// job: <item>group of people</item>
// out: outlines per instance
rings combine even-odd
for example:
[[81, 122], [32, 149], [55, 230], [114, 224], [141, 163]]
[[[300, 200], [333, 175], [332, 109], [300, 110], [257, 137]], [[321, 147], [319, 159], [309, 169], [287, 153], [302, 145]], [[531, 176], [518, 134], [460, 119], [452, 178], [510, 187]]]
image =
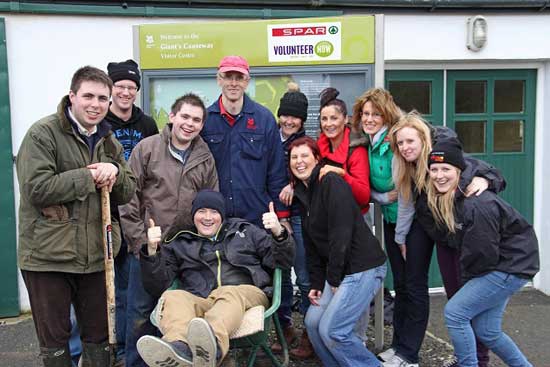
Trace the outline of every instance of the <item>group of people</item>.
[[[116, 275], [118, 364], [129, 366], [218, 366], [229, 351], [229, 335], [239, 326], [246, 309], [260, 305], [268, 307], [274, 268], [283, 269], [282, 296], [278, 316], [293, 358], [319, 358], [323, 366], [419, 367], [419, 352], [426, 330], [429, 312], [428, 271], [434, 245], [448, 299], [444, 314], [456, 355], [445, 366], [487, 366], [489, 348], [510, 366], [532, 366], [510, 338], [500, 330], [502, 315], [509, 297], [538, 272], [538, 244], [532, 226], [514, 209], [495, 194], [505, 189], [504, 179], [496, 168], [464, 154], [454, 131], [429, 125], [417, 112], [403, 113], [387, 90], [374, 87], [357, 98], [350, 115], [336, 88], [327, 88], [320, 94], [320, 134], [317, 140], [305, 135], [304, 124], [308, 116], [308, 99], [293, 82], [279, 103], [278, 124], [272, 113], [245, 94], [251, 77], [248, 62], [240, 56], [226, 56], [220, 61], [216, 78], [222, 94], [208, 109], [197, 95], [189, 93], [173, 102], [168, 123], [159, 134], [155, 122], [133, 104], [141, 82], [138, 66], [133, 60], [108, 64], [107, 73], [86, 65], [74, 73], [68, 96], [63, 97], [56, 113], [38, 121], [28, 130], [17, 156], [17, 171], [20, 187], [18, 262], [28, 291], [44, 367], [71, 367], [69, 340], [71, 333], [70, 310], [73, 305], [82, 344], [81, 367], [111, 365], [108, 342], [100, 199], [99, 190], [106, 186], [111, 193]], [[387, 258], [391, 266], [395, 296], [392, 346], [376, 356], [364, 346], [370, 303], [385, 281]], [[381, 204], [386, 252], [372, 233], [367, 212], [371, 201]], [[292, 321], [293, 287], [290, 274], [293, 266], [300, 295], [300, 312], [304, 317], [305, 331], [298, 337]], [[281, 344], [275, 343], [271, 350], [281, 351]]]

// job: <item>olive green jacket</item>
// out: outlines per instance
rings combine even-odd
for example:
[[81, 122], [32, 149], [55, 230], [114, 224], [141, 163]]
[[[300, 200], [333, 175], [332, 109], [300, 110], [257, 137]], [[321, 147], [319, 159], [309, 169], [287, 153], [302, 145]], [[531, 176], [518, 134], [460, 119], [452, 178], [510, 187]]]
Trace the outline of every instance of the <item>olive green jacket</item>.
[[[92, 176], [86, 166], [98, 162], [107, 162], [115, 164], [119, 169], [116, 182], [110, 195], [111, 203], [115, 205], [126, 203], [133, 197], [136, 184], [135, 179], [124, 158], [123, 148], [113, 135], [107, 122], [103, 120], [98, 126], [98, 133], [101, 137], [91, 155], [88, 146], [74, 130], [65, 112], [70, 101], [66, 95], [59, 105], [56, 113], [46, 117], [33, 124], [24, 137], [17, 157], [16, 164], [20, 192], [18, 265], [22, 270], [35, 271], [50, 271], [76, 273], [90, 273], [104, 270], [104, 252], [103, 248], [100, 191], [96, 189]], [[121, 239], [119, 223], [113, 217], [112, 228], [113, 249], [116, 256], [120, 246]]]

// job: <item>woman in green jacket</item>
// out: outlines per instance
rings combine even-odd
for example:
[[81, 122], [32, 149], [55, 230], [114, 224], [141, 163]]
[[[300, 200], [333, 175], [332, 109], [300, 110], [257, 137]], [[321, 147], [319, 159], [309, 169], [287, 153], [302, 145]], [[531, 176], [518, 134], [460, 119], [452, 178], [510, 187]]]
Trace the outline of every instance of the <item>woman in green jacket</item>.
[[[362, 135], [361, 139], [357, 140], [354, 144], [367, 146], [370, 168], [369, 175], [372, 201], [380, 204], [383, 215], [383, 223], [386, 251], [391, 264], [401, 260], [401, 249], [394, 240], [397, 217], [397, 192], [392, 175], [392, 166], [393, 156], [388, 135], [388, 131], [399, 119], [402, 115], [402, 111], [395, 103], [390, 93], [382, 88], [373, 88], [368, 90], [356, 100], [353, 109], [352, 123], [354, 130]], [[400, 321], [395, 319], [399, 317], [399, 302], [396, 302], [394, 311], [394, 324]], [[383, 360], [391, 358], [383, 353]]]

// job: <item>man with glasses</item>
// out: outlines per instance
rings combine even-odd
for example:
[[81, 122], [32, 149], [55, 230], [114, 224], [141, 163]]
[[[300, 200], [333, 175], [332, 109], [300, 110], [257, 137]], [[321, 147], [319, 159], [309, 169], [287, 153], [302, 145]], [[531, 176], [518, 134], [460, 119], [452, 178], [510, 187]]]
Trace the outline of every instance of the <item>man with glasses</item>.
[[140, 72], [138, 68], [138, 64], [132, 60], [127, 60], [119, 63], [113, 62], [108, 64], [107, 68], [109, 76], [113, 82], [112, 95], [112, 99], [106, 119], [111, 125], [115, 136], [124, 147], [126, 160], [129, 159], [132, 149], [143, 139], [159, 132], [155, 121], [134, 104], [138, 92], [140, 88]]
[[[220, 183], [220, 192], [225, 196], [227, 216], [242, 218], [259, 226], [262, 225], [261, 217], [264, 210], [272, 200], [274, 204], [279, 218], [289, 218], [289, 209], [279, 201], [279, 192], [287, 183], [285, 159], [278, 128], [273, 115], [268, 109], [255, 102], [245, 94], [250, 78], [248, 62], [242, 56], [226, 56], [220, 62], [217, 75], [217, 82], [221, 89], [221, 95], [208, 109], [208, 118], [201, 134], [208, 145], [214, 157]], [[289, 224], [283, 220], [290, 232]]]
[[[134, 147], [143, 139], [159, 133], [158, 128], [154, 119], [147, 115], [138, 107], [134, 103], [141, 85], [140, 71], [136, 62], [130, 59], [122, 62], [110, 62], [107, 66], [108, 74], [113, 83], [111, 102], [106, 118], [111, 125], [114, 135], [123, 146], [125, 159], [128, 160]], [[125, 351], [127, 294], [130, 264], [127, 243], [123, 240], [121, 250], [115, 260], [116, 313], [117, 349], [117, 360], [123, 360]], [[112, 215], [118, 217], [118, 208], [112, 207]]]

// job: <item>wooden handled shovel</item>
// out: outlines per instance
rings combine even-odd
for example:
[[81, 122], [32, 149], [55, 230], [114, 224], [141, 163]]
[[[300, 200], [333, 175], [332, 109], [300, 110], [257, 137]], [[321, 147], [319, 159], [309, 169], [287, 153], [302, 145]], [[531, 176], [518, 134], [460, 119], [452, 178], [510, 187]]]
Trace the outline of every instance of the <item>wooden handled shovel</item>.
[[114, 263], [114, 257], [112, 241], [112, 229], [111, 218], [110, 199], [108, 187], [102, 187], [101, 192], [102, 224], [103, 232], [104, 254], [105, 271], [106, 293], [107, 318], [108, 324], [108, 335], [110, 355], [111, 366], [114, 366], [115, 360], [116, 337], [115, 322], [115, 318], [116, 306], [115, 302]]

